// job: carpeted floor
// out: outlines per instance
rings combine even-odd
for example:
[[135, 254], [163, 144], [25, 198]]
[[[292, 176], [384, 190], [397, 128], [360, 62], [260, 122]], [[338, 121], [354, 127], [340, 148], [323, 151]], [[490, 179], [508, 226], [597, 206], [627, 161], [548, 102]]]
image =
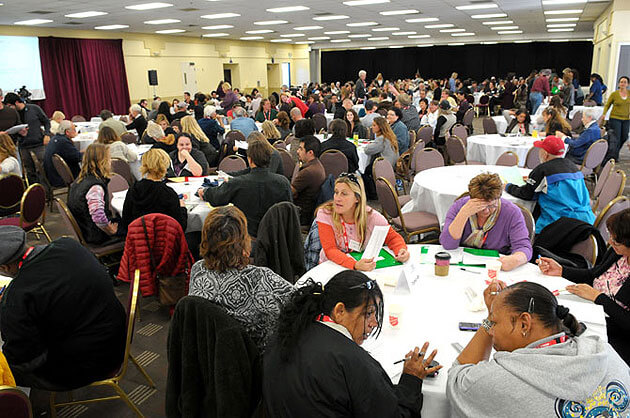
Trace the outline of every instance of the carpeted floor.
[[[164, 404], [167, 370], [167, 357], [166, 346], [169, 323], [169, 316], [167, 310], [159, 305], [153, 297], [140, 302], [140, 320], [136, 323], [131, 351], [156, 383], [155, 390], [149, 387], [143, 377], [131, 363], [129, 367], [127, 376], [122, 383], [122, 387], [146, 417], [165, 417]], [[63, 418], [80, 417], [85, 418], [134, 417], [135, 415], [121, 399], [64, 408], [58, 411], [58, 416]], [[53, 240], [62, 236], [67, 232], [58, 212], [46, 213], [46, 227]], [[31, 397], [35, 417], [48, 415], [48, 393], [32, 390]], [[75, 399], [102, 396], [111, 396], [114, 391], [108, 388], [88, 388], [73, 392]], [[618, 166], [630, 175], [630, 151], [624, 146]], [[114, 289], [122, 303], [126, 306], [128, 286], [123, 283]], [[475, 134], [482, 133], [481, 119], [474, 119]], [[630, 196], [630, 178], [626, 184], [624, 194]], [[57, 400], [62, 401], [69, 396], [60, 393]], [[46, 243], [32, 238], [29, 243], [34, 244]], [[374, 206], [378, 206], [375, 201], [369, 203]]]

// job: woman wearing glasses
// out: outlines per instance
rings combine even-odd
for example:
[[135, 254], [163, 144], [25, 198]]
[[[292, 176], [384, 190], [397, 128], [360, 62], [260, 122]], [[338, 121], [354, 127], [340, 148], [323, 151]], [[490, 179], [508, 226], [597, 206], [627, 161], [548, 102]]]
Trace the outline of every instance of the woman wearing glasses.
[[[343, 173], [335, 180], [334, 199], [320, 206], [316, 212], [316, 220], [322, 249], [320, 255], [320, 263], [329, 260], [350, 269], [369, 271], [375, 269], [376, 263], [374, 259], [362, 259], [357, 261], [347, 253], [355, 251], [363, 251], [375, 226], [390, 226], [384, 216], [366, 205], [366, 194], [362, 179], [351, 173]], [[409, 253], [402, 237], [390, 227], [385, 242], [398, 261], [405, 262], [409, 259]]]
[[460, 246], [496, 250], [505, 255], [501, 256], [502, 270], [509, 271], [527, 262], [532, 257], [532, 247], [527, 227], [521, 211], [514, 203], [501, 198], [504, 186], [498, 174], [484, 173], [473, 178], [470, 182], [468, 188], [469, 195], [456, 200], [447, 212], [444, 226], [440, 238], [440, 242], [445, 249], [454, 249]]
[[543, 274], [554, 276], [561, 276], [577, 284], [566, 287], [568, 291], [578, 296], [603, 306], [606, 315], [608, 341], [626, 362], [630, 365], [630, 342], [627, 335], [630, 327], [630, 208], [613, 215], [607, 219], [606, 224], [610, 235], [609, 242], [610, 246], [604, 255], [602, 261], [591, 269], [581, 269], [563, 266], [550, 258], [542, 257], [537, 261]]
[[[447, 393], [453, 417], [581, 417], [626, 416], [629, 411], [630, 376], [628, 367], [607, 343], [595, 335], [576, 337], [581, 327], [566, 307], [559, 305], [554, 295], [543, 286], [532, 282], [520, 282], [506, 288], [504, 283], [495, 281], [483, 292], [489, 315], [470, 342], [462, 351], [448, 372]], [[490, 358], [492, 347], [497, 352]]]
[[263, 363], [263, 398], [269, 417], [385, 417], [420, 416], [423, 401], [422, 382], [425, 377], [439, 370], [441, 366], [429, 367], [438, 350], [428, 355], [429, 343], [425, 343], [421, 351], [418, 347], [407, 353], [399, 383], [394, 385], [382, 366], [360, 347], [367, 337], [380, 333], [383, 317], [383, 296], [378, 284], [360, 272], [345, 270], [336, 275], [324, 286], [309, 279], [304, 286], [298, 288], [281, 311], [278, 321], [277, 333], [265, 352]]

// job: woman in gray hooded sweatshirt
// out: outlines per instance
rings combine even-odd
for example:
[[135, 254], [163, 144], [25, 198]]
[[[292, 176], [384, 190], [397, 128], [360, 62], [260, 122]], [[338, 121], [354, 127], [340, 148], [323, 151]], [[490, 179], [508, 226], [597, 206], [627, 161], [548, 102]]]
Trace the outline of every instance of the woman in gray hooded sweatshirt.
[[[547, 288], [532, 282], [521, 282], [508, 287], [502, 282], [492, 282], [483, 294], [490, 314], [448, 372], [447, 393], [454, 417], [584, 417], [589, 416], [630, 417], [630, 369], [608, 343], [596, 336], [576, 336], [580, 327], [576, 319], [565, 306], [559, 305], [554, 295]], [[490, 360], [490, 354], [493, 347], [497, 351]]]

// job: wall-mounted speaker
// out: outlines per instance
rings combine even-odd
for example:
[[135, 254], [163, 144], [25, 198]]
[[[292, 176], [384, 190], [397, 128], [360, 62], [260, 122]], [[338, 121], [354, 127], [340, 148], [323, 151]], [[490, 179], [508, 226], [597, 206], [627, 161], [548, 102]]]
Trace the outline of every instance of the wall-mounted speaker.
[[157, 86], [158, 84], [157, 71], [155, 70], [148, 70], [148, 73], [149, 85], [153, 86]]

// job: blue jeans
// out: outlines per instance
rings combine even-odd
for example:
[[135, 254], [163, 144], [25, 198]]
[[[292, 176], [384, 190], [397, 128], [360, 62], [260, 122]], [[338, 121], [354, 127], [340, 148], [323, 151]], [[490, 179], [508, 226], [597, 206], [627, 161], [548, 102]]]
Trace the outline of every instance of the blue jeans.
[[609, 129], [608, 140], [608, 151], [603, 164], [609, 159], [614, 158], [617, 162], [619, 159], [619, 154], [622, 147], [627, 140], [630, 128], [630, 120], [623, 120], [612, 118], [610, 118], [608, 122]]
[[542, 102], [543, 100], [543, 96], [541, 92], [531, 92], [530, 95], [529, 99], [531, 104], [532, 109], [531, 114], [535, 114], [538, 108]]

